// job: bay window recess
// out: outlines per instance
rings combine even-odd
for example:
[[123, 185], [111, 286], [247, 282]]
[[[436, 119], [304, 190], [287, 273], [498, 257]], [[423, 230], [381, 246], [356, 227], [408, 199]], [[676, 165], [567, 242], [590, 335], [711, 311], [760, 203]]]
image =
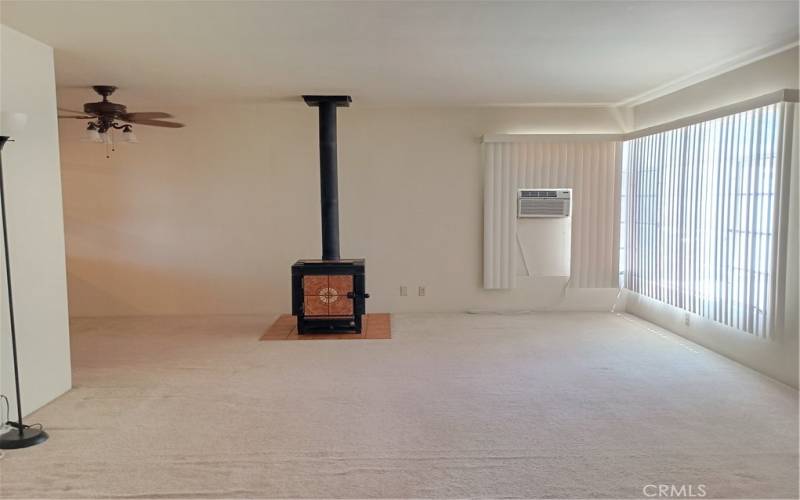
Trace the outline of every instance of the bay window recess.
[[620, 268], [621, 286], [645, 296], [755, 335], [771, 338], [783, 327], [789, 176], [795, 103], [779, 102], [754, 109], [625, 141], [623, 146], [621, 204]]

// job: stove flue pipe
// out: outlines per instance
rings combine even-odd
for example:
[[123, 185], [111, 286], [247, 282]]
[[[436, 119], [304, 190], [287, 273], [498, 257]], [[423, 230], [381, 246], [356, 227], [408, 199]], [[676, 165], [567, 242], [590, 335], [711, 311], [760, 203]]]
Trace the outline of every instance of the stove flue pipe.
[[303, 98], [308, 106], [319, 107], [319, 137], [320, 171], [321, 215], [322, 243], [322, 260], [340, 260], [338, 206], [337, 140], [336, 107], [348, 107], [351, 100], [350, 96], [305, 95]]

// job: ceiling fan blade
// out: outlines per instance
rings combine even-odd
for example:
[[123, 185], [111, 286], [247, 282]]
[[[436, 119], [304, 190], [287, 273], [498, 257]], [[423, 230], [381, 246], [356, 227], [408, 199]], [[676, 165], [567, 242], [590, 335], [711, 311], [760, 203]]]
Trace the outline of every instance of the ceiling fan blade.
[[132, 123], [139, 125], [144, 125], [160, 127], [173, 128], [181, 128], [185, 126], [185, 125], [181, 123], [164, 121], [158, 120], [152, 120], [147, 119], [143, 120], [138, 120]]
[[86, 113], [83, 111], [79, 111], [65, 108], [59, 107], [56, 109], [61, 112], [65, 112], [77, 114], [81, 114], [82, 115]]
[[60, 119], [92, 119], [95, 117], [91, 116], [85, 116], [87, 115], [81, 116], [72, 116], [58, 115], [57, 117]]
[[169, 118], [173, 117], [171, 114], [163, 112], [135, 112], [122, 115], [121, 119], [130, 122], [135, 123], [139, 120], [143, 120]]

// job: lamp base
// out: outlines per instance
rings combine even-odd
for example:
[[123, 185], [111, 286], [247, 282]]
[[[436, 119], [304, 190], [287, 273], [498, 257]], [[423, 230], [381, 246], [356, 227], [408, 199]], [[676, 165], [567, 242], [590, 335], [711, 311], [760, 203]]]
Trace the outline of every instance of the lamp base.
[[27, 427], [20, 432], [18, 429], [13, 429], [0, 436], [0, 449], [13, 449], [24, 448], [36, 445], [42, 443], [48, 439], [48, 434], [42, 429]]

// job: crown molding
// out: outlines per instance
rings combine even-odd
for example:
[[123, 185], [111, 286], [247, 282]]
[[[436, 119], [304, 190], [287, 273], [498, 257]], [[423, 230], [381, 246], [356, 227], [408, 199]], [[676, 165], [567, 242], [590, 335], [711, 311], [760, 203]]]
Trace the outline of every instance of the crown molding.
[[796, 47], [800, 44], [797, 39], [793, 38], [749, 50], [727, 59], [720, 61], [700, 70], [670, 81], [650, 90], [618, 102], [614, 106], [623, 107], [630, 107], [640, 105], [709, 79]]
[[563, 143], [588, 142], [614, 142], [624, 140], [624, 134], [526, 134], [486, 134], [481, 137], [481, 142], [485, 144], [490, 143]]
[[609, 108], [617, 105], [613, 102], [538, 102], [516, 103], [490, 103], [479, 105], [479, 107], [496, 108]]
[[695, 124], [712, 120], [738, 113], [782, 102], [797, 103], [800, 98], [800, 91], [796, 89], [782, 89], [740, 102], [706, 111], [700, 113], [625, 134], [624, 140], [629, 140], [688, 126]]
[[481, 143], [519, 143], [542, 142], [546, 143], [561, 142], [591, 142], [606, 141], [611, 142], [626, 141], [699, 123], [781, 102], [796, 103], [800, 102], [800, 89], [781, 89], [776, 91], [751, 99], [714, 109], [651, 127], [634, 131], [612, 134], [605, 133], [597, 134], [528, 134], [524, 133], [512, 134], [486, 134], [481, 137]]

